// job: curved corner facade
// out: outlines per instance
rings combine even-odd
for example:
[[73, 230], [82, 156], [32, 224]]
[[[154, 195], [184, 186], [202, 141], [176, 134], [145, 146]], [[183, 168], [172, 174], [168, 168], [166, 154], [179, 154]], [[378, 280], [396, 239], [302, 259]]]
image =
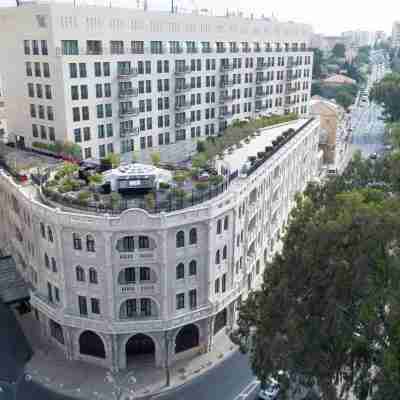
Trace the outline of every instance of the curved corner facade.
[[209, 350], [216, 334], [224, 329], [229, 331], [235, 323], [238, 304], [249, 292], [260, 284], [266, 263], [280, 246], [279, 239], [293, 203], [295, 194], [317, 175], [319, 120], [301, 120], [285, 124], [282, 129], [303, 125], [298, 133], [261, 166], [246, 177], [239, 177], [233, 181], [226, 192], [202, 204], [176, 212], [151, 215], [140, 209], [127, 210], [118, 216], [90, 215], [50, 207], [43, 204], [37, 194], [37, 188], [30, 184], [18, 185], [5, 172], [0, 172], [0, 202], [9, 206], [0, 208], [0, 239], [15, 257], [24, 278], [32, 284], [31, 301], [42, 334], [62, 348], [67, 359], [80, 359], [112, 368], [123, 369], [145, 356], [150, 357], [156, 366], [172, 363], [181, 358]]

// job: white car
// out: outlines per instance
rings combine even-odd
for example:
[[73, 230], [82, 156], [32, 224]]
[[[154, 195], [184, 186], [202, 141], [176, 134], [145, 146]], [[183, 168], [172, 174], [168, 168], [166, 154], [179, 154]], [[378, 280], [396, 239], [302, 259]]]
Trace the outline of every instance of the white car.
[[280, 386], [278, 382], [272, 378], [270, 378], [265, 389], [261, 389], [258, 395], [258, 398], [262, 400], [277, 400], [280, 392]]

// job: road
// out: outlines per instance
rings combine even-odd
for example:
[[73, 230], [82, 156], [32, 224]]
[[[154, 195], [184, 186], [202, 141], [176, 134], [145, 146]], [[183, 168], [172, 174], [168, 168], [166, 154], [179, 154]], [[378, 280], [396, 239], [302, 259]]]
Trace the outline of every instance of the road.
[[248, 356], [237, 352], [234, 355], [206, 373], [196, 378], [189, 384], [177, 389], [173, 392], [166, 395], [160, 395], [153, 399], [166, 400], [252, 400], [256, 399], [259, 385], [252, 373], [249, 364]]
[[360, 150], [364, 157], [368, 157], [371, 153], [379, 153], [384, 149], [383, 138], [385, 129], [384, 122], [380, 119], [382, 111], [380, 107], [374, 103], [371, 103], [370, 105], [363, 108], [357, 108], [354, 112], [354, 116], [352, 116], [352, 123], [354, 121], [352, 137], [352, 151]]

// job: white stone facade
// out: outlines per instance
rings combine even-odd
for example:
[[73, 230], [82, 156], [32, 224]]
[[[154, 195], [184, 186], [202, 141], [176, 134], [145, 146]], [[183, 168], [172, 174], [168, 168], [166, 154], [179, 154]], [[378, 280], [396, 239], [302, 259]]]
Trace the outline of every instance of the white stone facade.
[[237, 317], [237, 304], [251, 290], [260, 284], [265, 264], [279, 247], [279, 238], [293, 204], [295, 194], [305, 188], [306, 184], [318, 174], [318, 151], [319, 121], [303, 119], [263, 130], [262, 135], [270, 135], [270, 131], [295, 129], [298, 133], [247, 177], [240, 176], [232, 181], [225, 192], [199, 205], [169, 213], [149, 214], [141, 209], [130, 209], [117, 216], [85, 214], [79, 211], [65, 211], [47, 206], [41, 201], [33, 184], [17, 184], [4, 173], [0, 171], [0, 203], [10, 205], [0, 209], [0, 241], [15, 257], [23, 275], [32, 285], [31, 302], [44, 335], [60, 345], [68, 359], [82, 359], [112, 368], [125, 368], [139, 355], [147, 353], [153, 356], [155, 365], [165, 365], [166, 356], [165, 349], [168, 344], [170, 362], [211, 348], [214, 335], [221, 329], [231, 329]]
[[64, 4], [35, 4], [29, 3], [17, 8], [0, 8], [0, 52], [7, 55], [3, 67], [8, 94], [9, 131], [21, 145], [31, 147], [33, 142], [49, 144], [57, 140], [76, 142], [81, 146], [83, 158], [102, 158], [110, 152], [122, 153], [130, 160], [132, 151], [136, 151], [138, 160], [147, 161], [152, 151], [159, 151], [163, 160], [178, 161], [194, 153], [197, 140], [216, 134], [234, 119], [253, 118], [260, 114], [296, 112], [301, 115], [307, 115], [312, 75], [312, 52], [308, 51], [312, 29], [308, 25], [232, 17], [214, 17], [195, 15], [183, 15], [101, 7], [74, 7]]

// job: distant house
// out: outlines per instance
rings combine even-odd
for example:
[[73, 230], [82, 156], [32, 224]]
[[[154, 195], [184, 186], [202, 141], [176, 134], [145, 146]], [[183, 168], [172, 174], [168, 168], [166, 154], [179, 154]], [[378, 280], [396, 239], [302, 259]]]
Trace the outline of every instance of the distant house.
[[335, 74], [323, 80], [323, 82], [324, 84], [337, 86], [342, 85], [352, 85], [356, 84], [356, 81], [348, 77], [349, 76], [339, 74]]
[[320, 120], [320, 137], [319, 146], [323, 153], [323, 164], [334, 164], [335, 160], [337, 137], [339, 133], [343, 129], [345, 129], [346, 123], [346, 112], [341, 106], [334, 102], [319, 96], [313, 96], [310, 102], [310, 114], [314, 117], [318, 117]]

